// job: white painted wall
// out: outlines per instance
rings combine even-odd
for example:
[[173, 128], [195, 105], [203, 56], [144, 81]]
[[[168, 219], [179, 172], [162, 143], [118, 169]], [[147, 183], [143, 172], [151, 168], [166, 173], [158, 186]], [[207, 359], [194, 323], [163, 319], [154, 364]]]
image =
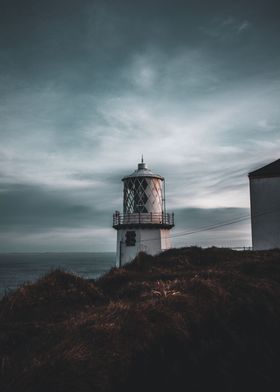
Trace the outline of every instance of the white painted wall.
[[[121, 266], [131, 261], [136, 257], [138, 253], [142, 251], [146, 253], [151, 255], [155, 255], [159, 253], [163, 250], [171, 248], [170, 231], [167, 229], [150, 229], [136, 228], [134, 229], [126, 229], [118, 230], [117, 235], [116, 267], [120, 267], [120, 259], [121, 261]], [[136, 246], [126, 246], [125, 241], [126, 236], [126, 232], [132, 230], [136, 232]]]
[[280, 177], [274, 177], [270, 178], [251, 178], [250, 183], [251, 218], [252, 226], [252, 244], [254, 250], [262, 250], [280, 248]]
[[170, 249], [171, 247], [170, 231], [166, 229], [162, 229], [161, 232], [161, 250], [163, 250]]

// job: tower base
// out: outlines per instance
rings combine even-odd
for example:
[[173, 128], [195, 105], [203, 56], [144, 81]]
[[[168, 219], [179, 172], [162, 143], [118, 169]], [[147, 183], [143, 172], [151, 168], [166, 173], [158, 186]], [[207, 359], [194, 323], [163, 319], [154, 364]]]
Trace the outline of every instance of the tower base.
[[139, 252], [144, 252], [151, 255], [155, 255], [171, 247], [170, 234], [170, 230], [168, 229], [155, 228], [151, 229], [145, 228], [134, 227], [127, 229], [119, 229], [117, 232], [117, 242], [116, 263], [116, 267], [120, 267], [127, 263], [131, 261], [136, 257]]

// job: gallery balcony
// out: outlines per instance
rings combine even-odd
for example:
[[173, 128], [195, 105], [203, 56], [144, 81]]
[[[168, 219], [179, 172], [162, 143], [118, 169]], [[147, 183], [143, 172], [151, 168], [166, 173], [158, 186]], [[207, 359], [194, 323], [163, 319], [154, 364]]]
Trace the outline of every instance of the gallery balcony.
[[174, 213], [132, 213], [122, 214], [118, 212], [113, 214], [113, 228], [118, 229], [116, 230], [136, 227], [147, 228], [154, 228], [171, 229], [174, 225]]

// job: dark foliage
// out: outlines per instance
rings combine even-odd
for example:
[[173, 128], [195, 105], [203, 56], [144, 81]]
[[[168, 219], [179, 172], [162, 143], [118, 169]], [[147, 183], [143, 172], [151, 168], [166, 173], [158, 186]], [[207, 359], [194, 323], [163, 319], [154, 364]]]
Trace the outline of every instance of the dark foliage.
[[258, 252], [241, 252], [216, 248], [202, 249], [194, 247], [169, 250], [155, 257], [141, 254], [131, 263], [120, 269], [113, 269], [94, 283], [59, 270], [53, 271], [33, 284], [25, 285], [4, 297], [0, 303], [0, 390], [6, 392], [39, 392], [144, 391], [175, 391], [184, 390], [192, 392], [207, 391], [279, 391], [280, 327], [280, 251]]

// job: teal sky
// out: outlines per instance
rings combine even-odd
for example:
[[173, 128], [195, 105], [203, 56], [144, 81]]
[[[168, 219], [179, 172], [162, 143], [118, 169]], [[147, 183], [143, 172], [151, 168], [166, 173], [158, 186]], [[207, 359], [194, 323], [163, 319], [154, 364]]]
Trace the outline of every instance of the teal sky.
[[[149, 167], [166, 178], [167, 209], [174, 212], [177, 224], [172, 234], [238, 218], [249, 213], [248, 172], [279, 158], [280, 53], [279, 49], [280, 7], [276, 0], [242, 1], [155, 1], [28, 0], [1, 0], [0, 27], [0, 251], [98, 251], [115, 250], [115, 233], [111, 226], [111, 214], [122, 207], [122, 177], [135, 169], [142, 153]], [[236, 246], [251, 245], [249, 220], [213, 231], [173, 239], [175, 247], [193, 244]]]

